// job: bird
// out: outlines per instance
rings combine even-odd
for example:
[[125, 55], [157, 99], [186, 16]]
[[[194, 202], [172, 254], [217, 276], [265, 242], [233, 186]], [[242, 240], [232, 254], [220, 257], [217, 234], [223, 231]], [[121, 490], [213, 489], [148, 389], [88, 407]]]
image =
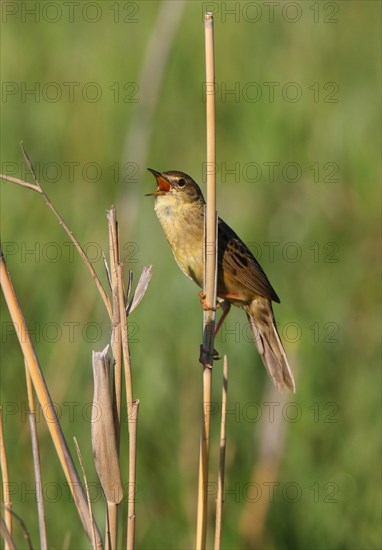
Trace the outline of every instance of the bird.
[[[219, 216], [218, 220], [217, 287], [217, 296], [223, 312], [215, 331], [216, 335], [232, 304], [245, 310], [258, 351], [270, 377], [279, 390], [288, 389], [295, 393], [294, 378], [277, 329], [272, 306], [272, 302], [280, 303], [280, 300], [256, 258], [236, 233]], [[203, 194], [197, 183], [186, 173], [174, 170], [161, 172], [148, 168], [155, 178], [157, 187], [155, 191], [145, 195], [155, 197], [155, 212], [178, 265], [183, 272], [187, 276], [203, 289], [204, 266], [204, 228], [205, 202]]]

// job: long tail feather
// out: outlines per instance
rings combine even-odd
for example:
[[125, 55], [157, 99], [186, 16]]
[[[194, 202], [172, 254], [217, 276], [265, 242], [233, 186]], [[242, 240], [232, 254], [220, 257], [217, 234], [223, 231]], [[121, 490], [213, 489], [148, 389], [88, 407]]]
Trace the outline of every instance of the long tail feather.
[[276, 327], [271, 302], [265, 298], [254, 299], [251, 304], [245, 308], [247, 315], [254, 337], [256, 345], [265, 366], [274, 384], [281, 390], [288, 388], [295, 393], [295, 385], [294, 378]]

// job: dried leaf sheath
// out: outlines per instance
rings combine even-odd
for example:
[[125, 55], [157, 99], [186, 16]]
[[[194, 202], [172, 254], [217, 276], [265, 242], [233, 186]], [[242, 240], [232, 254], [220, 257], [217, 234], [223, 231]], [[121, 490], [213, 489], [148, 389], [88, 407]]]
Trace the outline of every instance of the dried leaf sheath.
[[92, 423], [91, 434], [93, 453], [97, 472], [106, 498], [108, 502], [118, 503], [122, 500], [123, 494], [118, 457], [117, 444], [110, 387], [109, 370], [110, 364], [109, 345], [101, 352], [93, 352], [93, 357], [92, 364], [93, 368], [94, 388], [92, 415]]

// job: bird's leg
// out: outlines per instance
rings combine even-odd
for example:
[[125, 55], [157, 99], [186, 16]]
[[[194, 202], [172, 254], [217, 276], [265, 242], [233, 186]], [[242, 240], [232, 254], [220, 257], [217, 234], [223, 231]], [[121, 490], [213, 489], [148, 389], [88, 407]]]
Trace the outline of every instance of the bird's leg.
[[[206, 297], [205, 293], [202, 289], [199, 293], [200, 300], [202, 309], [205, 311], [216, 311], [216, 309], [221, 306], [218, 302], [215, 307], [212, 306], [206, 302]], [[201, 344], [199, 361], [205, 366], [210, 366], [206, 364], [207, 351], [203, 348]], [[218, 351], [214, 349], [213, 352], [213, 360], [217, 360], [221, 358]], [[214, 334], [215, 336], [215, 331]]]
[[219, 304], [222, 310], [222, 314], [215, 328], [214, 335], [214, 337], [216, 337], [224, 321], [230, 310], [231, 306], [230, 302], [226, 300], [221, 301]]
[[222, 309], [222, 314], [215, 328], [214, 337], [217, 335], [224, 321], [230, 310], [231, 306], [230, 302], [226, 300], [220, 301], [222, 302], [217, 302], [216, 307], [209, 306], [206, 302], [206, 295], [202, 289], [199, 293], [200, 300], [202, 308], [205, 311], [211, 310], [216, 312], [219, 307]]
[[[218, 322], [215, 327], [214, 334], [214, 339], [219, 331], [224, 321], [230, 310], [231, 306], [230, 302], [226, 300], [217, 303], [217, 307], [213, 308], [209, 307], [205, 302], [205, 295], [203, 291], [200, 291], [199, 295], [201, 300], [202, 308], [205, 310], [212, 310], [216, 311], [217, 308], [221, 307], [222, 311], [222, 314]], [[206, 351], [201, 344], [200, 356], [199, 361], [203, 364], [205, 364]], [[217, 360], [221, 359], [219, 352], [214, 348], [213, 355], [213, 359]]]

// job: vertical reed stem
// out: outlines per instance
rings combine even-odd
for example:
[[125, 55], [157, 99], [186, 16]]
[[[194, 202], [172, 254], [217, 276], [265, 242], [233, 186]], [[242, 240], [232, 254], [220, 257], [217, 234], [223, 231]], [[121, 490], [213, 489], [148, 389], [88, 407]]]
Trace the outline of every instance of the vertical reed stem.
[[205, 29], [206, 83], [207, 154], [207, 164], [209, 168], [207, 176], [207, 203], [205, 213], [205, 232], [204, 255], [205, 264], [204, 281], [204, 290], [206, 302], [210, 308], [203, 311], [203, 342], [202, 346], [203, 378], [202, 418], [201, 429], [199, 469], [198, 500], [197, 517], [196, 546], [197, 550], [203, 550], [206, 545], [207, 523], [207, 496], [210, 434], [210, 411], [212, 375], [216, 295], [216, 278], [217, 240], [216, 217], [215, 146], [215, 111], [214, 80], [214, 49], [213, 18], [212, 14], [207, 12], [204, 19]]
[[220, 550], [221, 546], [222, 516], [222, 512], [224, 500], [224, 490], [225, 468], [226, 440], [226, 415], [227, 401], [228, 379], [228, 360], [226, 355], [224, 356], [223, 375], [222, 404], [221, 425], [220, 442], [219, 465], [218, 488], [216, 510], [215, 541], [214, 550]]
[[3, 422], [2, 409], [0, 406], [0, 464], [2, 479], [3, 498], [5, 506], [5, 512], [4, 514], [5, 518], [4, 525], [6, 530], [9, 534], [10, 542], [4, 536], [5, 542], [5, 550], [10, 550], [12, 545], [12, 541], [11, 537], [12, 533], [12, 515], [11, 511], [12, 507], [8, 469], [8, 465], [4, 438], [3, 427]]
[[37, 431], [35, 411], [35, 405], [32, 382], [26, 363], [25, 366], [29, 410], [28, 413], [31, 436], [34, 470], [38, 516], [40, 540], [41, 549], [46, 550], [48, 547], [46, 531], [43, 493], [42, 488], [42, 482], [40, 461]]

